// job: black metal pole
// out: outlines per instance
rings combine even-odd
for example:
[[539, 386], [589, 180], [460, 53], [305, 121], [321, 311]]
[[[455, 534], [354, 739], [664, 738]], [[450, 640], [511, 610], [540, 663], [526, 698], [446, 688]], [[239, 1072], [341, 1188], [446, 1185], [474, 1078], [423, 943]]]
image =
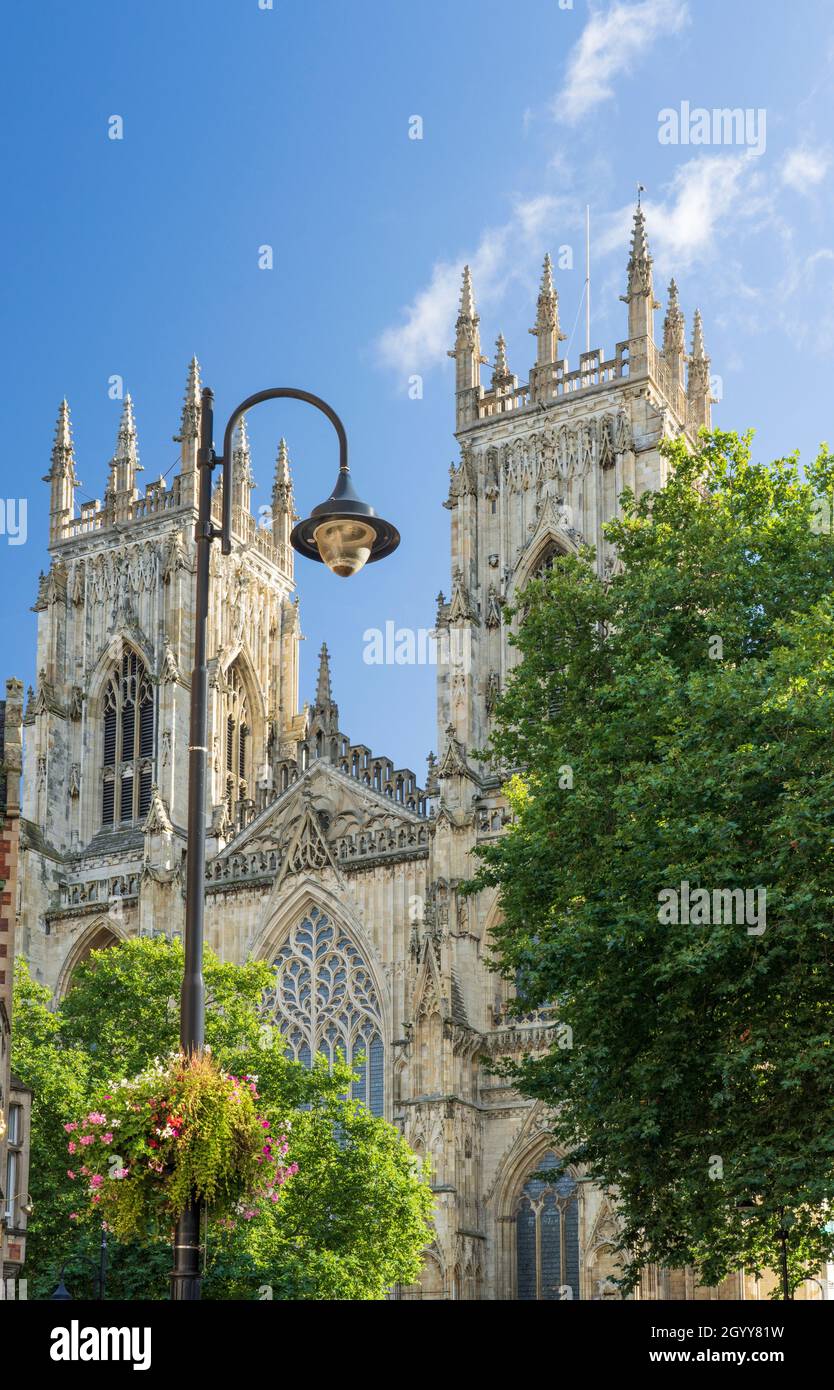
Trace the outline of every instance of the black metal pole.
[[[223, 555], [231, 553], [232, 477], [232, 435], [237, 421], [251, 406], [270, 399], [293, 398], [311, 404], [324, 413], [335, 428], [339, 441], [340, 473], [348, 473], [348, 450], [346, 433], [339, 416], [320, 397], [296, 388], [270, 388], [246, 398], [234, 411], [226, 424], [222, 457], [216, 458], [213, 446], [213, 392], [205, 387], [201, 394], [200, 440], [197, 461], [198, 487], [198, 518], [195, 529], [196, 557], [195, 630], [190, 712], [186, 897], [183, 983], [181, 991], [181, 1046], [184, 1053], [200, 1052], [204, 1046], [205, 1016], [205, 992], [202, 970], [204, 929], [205, 853], [205, 801], [207, 758], [207, 627], [209, 607], [210, 544], [219, 538]], [[200, 1260], [201, 1203], [192, 1200], [180, 1216], [174, 1235], [171, 1300], [199, 1300], [201, 1295]], [[211, 475], [216, 464], [222, 464], [223, 488], [222, 527], [213, 526], [211, 516]]]
[[788, 1233], [785, 1223], [785, 1213], [783, 1208], [780, 1213], [780, 1227], [777, 1233], [781, 1244], [781, 1266], [782, 1294], [783, 1300], [791, 1300], [791, 1294], [789, 1280], [787, 1248], [787, 1241]]
[[[190, 713], [188, 819], [184, 972], [181, 994], [181, 1047], [186, 1054], [203, 1050], [205, 1021], [205, 991], [202, 971], [204, 924], [205, 838], [205, 797], [207, 754], [207, 684], [206, 639], [209, 604], [209, 561], [213, 531], [211, 519], [211, 482], [213, 462], [213, 392], [202, 390], [200, 442], [197, 461], [198, 487], [198, 518], [195, 530], [197, 564], [195, 604], [194, 658], [192, 675]], [[198, 1301], [201, 1295], [200, 1258], [200, 1203], [192, 1200], [181, 1215], [176, 1228], [171, 1279], [171, 1300]]]
[[106, 1295], [107, 1246], [106, 1227], [102, 1225], [100, 1249], [99, 1280], [99, 1298], [103, 1301]]

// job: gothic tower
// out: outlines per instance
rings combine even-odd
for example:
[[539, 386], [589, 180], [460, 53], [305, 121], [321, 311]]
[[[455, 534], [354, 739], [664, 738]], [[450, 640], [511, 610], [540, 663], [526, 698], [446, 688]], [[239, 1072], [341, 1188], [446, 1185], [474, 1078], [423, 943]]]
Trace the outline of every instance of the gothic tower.
[[558, 1167], [541, 1108], [515, 1095], [478, 1060], [517, 1054], [546, 1043], [553, 1025], [546, 1011], [521, 1018], [507, 1014], [508, 985], [487, 969], [488, 934], [498, 911], [494, 892], [464, 898], [459, 888], [476, 867], [473, 849], [500, 834], [508, 814], [499, 779], [474, 754], [488, 742], [495, 703], [516, 658], [505, 608], [558, 552], [575, 553], [584, 542], [594, 546], [603, 576], [616, 561], [603, 537], [603, 525], [618, 514], [618, 500], [625, 487], [637, 493], [662, 487], [668, 472], [658, 447], [663, 438], [682, 434], [693, 447], [699, 427], [709, 424], [709, 372], [699, 315], [688, 360], [676, 285], [671, 283], [662, 349], [655, 343], [653, 274], [644, 211], [636, 207], [626, 279], [627, 335], [608, 355], [600, 347], [581, 354], [573, 370], [560, 354], [559, 306], [549, 254], [545, 258], [535, 318], [536, 358], [525, 385], [509, 370], [507, 343], [499, 333], [489, 388], [481, 385], [479, 323], [471, 274], [465, 267], [453, 357], [456, 364], [456, 431], [461, 461], [450, 469], [451, 593], [439, 597], [436, 622], [443, 661], [438, 664], [438, 762], [433, 772], [434, 814], [427, 906], [411, 940], [412, 1009], [408, 1026], [409, 1090], [401, 1108], [405, 1130], [418, 1150], [432, 1153], [438, 1191], [437, 1237], [425, 1280], [456, 1298], [587, 1298], [611, 1297], [613, 1214], [603, 1195], [570, 1171], [550, 1185], [535, 1177], [536, 1168]]
[[[102, 885], [130, 886], [154, 873], [178, 880], [186, 845], [189, 694], [192, 662], [196, 453], [200, 419], [200, 376], [196, 357], [190, 364], [177, 442], [182, 446], [178, 471], [138, 489], [139, 445], [133, 401], [125, 396], [103, 499], [74, 504], [78, 484], [67, 402], [61, 403], [47, 482], [50, 488], [49, 571], [41, 576], [35, 607], [38, 618], [38, 690], [30, 691], [25, 714], [24, 837], [50, 852], [26, 882], [28, 948], [34, 957], [60, 949], [59, 942], [42, 940], [44, 912], [53, 906], [51, 880], [65, 875], [79, 856]], [[298, 721], [298, 622], [288, 530], [292, 512], [292, 488], [283, 440], [272, 515], [260, 526], [249, 509], [253, 480], [246, 426], [242, 420], [234, 448], [233, 555], [224, 561], [214, 549], [210, 638], [210, 753], [206, 821], [218, 844], [253, 811], [272, 783], [272, 764]], [[165, 824], [165, 840], [153, 839], [147, 825]], [[173, 921], [181, 920], [181, 902], [176, 901]]]

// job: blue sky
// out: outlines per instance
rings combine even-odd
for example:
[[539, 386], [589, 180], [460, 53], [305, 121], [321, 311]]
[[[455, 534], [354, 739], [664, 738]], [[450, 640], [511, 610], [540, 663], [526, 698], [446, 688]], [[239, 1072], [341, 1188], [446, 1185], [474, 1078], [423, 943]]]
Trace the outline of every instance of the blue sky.
[[[431, 627], [438, 589], [449, 590], [447, 473], [455, 456], [451, 346], [461, 265], [471, 261], [485, 353], [503, 330], [512, 370], [524, 381], [532, 358], [531, 326], [542, 253], [572, 247], [575, 267], [557, 270], [563, 328], [569, 337], [581, 305], [583, 208], [592, 216], [592, 344], [608, 348], [625, 336], [624, 275], [635, 185], [643, 182], [659, 299], [674, 273], [688, 321], [698, 304], [722, 396], [715, 422], [757, 432], [756, 453], [769, 458], [799, 448], [807, 458], [828, 437], [834, 366], [834, 146], [830, 68], [834, 51], [834, 10], [823, 0], [644, 0], [611, 4], [530, 0], [512, 9], [498, 0], [299, 2], [244, 0], [85, 0], [84, 5], [13, 6], [4, 19], [2, 147], [7, 207], [2, 226], [5, 316], [2, 350], [3, 496], [28, 500], [27, 541], [14, 547], [0, 534], [3, 616], [2, 673], [33, 681], [37, 571], [47, 567], [48, 462], [58, 404], [65, 393], [71, 406], [81, 498], [102, 496], [121, 407], [108, 397], [108, 379], [118, 373], [134, 398], [144, 483], [171, 468], [188, 359], [196, 351], [222, 416], [246, 394], [271, 384], [298, 385], [326, 397], [346, 420], [357, 487], [403, 534], [397, 555], [344, 585], [318, 565], [296, 564], [304, 633], [302, 698], [313, 696], [317, 649], [328, 641], [344, 731], [423, 774], [427, 750], [436, 746], [432, 670], [363, 664], [363, 632], [370, 627]], [[268, 503], [277, 438], [288, 437], [299, 509], [307, 510], [328, 492], [337, 462], [330, 426], [307, 407], [264, 406], [250, 416], [258, 504]], [[658, 114], [696, 108], [734, 107], [765, 112], [765, 144], [661, 144]], [[273, 270], [258, 269], [258, 247], [274, 247]], [[123, 117], [124, 139], [108, 139], [110, 116]], [[574, 362], [583, 343], [581, 314], [568, 353]], [[411, 375], [423, 376], [423, 399], [409, 399]], [[422, 140], [408, 139], [414, 115], [423, 119]]]

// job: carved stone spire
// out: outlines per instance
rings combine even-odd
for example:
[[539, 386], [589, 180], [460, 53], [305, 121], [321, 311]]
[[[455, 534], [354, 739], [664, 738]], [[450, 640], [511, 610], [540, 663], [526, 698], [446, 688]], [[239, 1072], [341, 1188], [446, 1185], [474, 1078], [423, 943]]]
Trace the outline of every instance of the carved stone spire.
[[196, 502], [196, 475], [201, 413], [201, 381], [199, 364], [197, 358], [193, 356], [189, 365], [179, 433], [174, 436], [174, 441], [181, 444], [180, 485], [180, 502], [185, 505]]
[[470, 266], [465, 265], [463, 275], [459, 312], [456, 324], [455, 347], [447, 354], [456, 361], [457, 420], [459, 426], [469, 421], [473, 411], [473, 400], [480, 392], [480, 365], [485, 359], [481, 356], [479, 330], [479, 317], [476, 311]]
[[201, 404], [201, 381], [199, 364], [197, 359], [194, 355], [189, 364], [187, 380], [181, 416], [180, 432], [174, 438], [174, 442], [185, 443], [199, 438]]
[[669, 367], [673, 381], [683, 386], [684, 380], [684, 365], [686, 361], [685, 330], [684, 316], [680, 306], [676, 282], [673, 277], [669, 284], [667, 309], [663, 326], [663, 355]]
[[320, 651], [316, 698], [316, 708], [328, 707], [332, 702], [331, 677], [329, 663], [329, 655], [326, 643], [323, 643]]
[[469, 321], [477, 321], [478, 316], [475, 309], [474, 294], [470, 267], [467, 263], [464, 267], [460, 303], [460, 318]]
[[327, 645], [323, 643], [320, 651], [315, 702], [310, 713], [307, 738], [316, 751], [316, 756], [325, 757], [337, 756], [338, 748], [334, 754], [329, 740], [332, 735], [338, 734], [338, 708], [332, 697], [331, 675]]
[[273, 487], [273, 509], [287, 508], [292, 502], [292, 484], [287, 443], [285, 438], [281, 437], [279, 441], [275, 467]]
[[558, 296], [553, 281], [551, 256], [547, 253], [544, 260], [540, 289], [537, 301], [537, 313], [535, 326], [528, 331], [537, 338], [537, 365], [551, 364], [558, 359], [558, 343], [566, 337], [560, 330]]
[[517, 379], [509, 369], [506, 352], [506, 344], [503, 334], [499, 333], [496, 343], [496, 349], [492, 375], [492, 390], [503, 394], [517, 385]]
[[[627, 293], [619, 298], [629, 306], [629, 322], [628, 335], [630, 340], [653, 337], [653, 309], [660, 307], [654, 298], [652, 274], [652, 258], [649, 251], [645, 215], [639, 200], [634, 216], [630, 256], [628, 264], [628, 276]], [[634, 351], [632, 350], [631, 359], [634, 367]]]
[[688, 365], [687, 392], [689, 421], [692, 429], [711, 428], [710, 358], [706, 355], [701, 312], [696, 308], [693, 323], [692, 344]]
[[676, 281], [672, 277], [668, 289], [668, 297], [667, 310], [664, 319], [664, 327], [663, 350], [668, 355], [685, 354], [685, 331], [684, 316], [680, 306]]
[[64, 397], [59, 408], [51, 459], [50, 471], [42, 479], [50, 484], [50, 541], [59, 538], [64, 523], [72, 517], [74, 509], [74, 490], [80, 484], [75, 471], [75, 460], [68, 403]]
[[129, 393], [124, 399], [117, 439], [116, 450], [110, 464], [110, 474], [106, 500], [113, 510], [117, 521], [128, 519], [136, 494], [136, 474], [143, 469], [139, 461], [137, 436], [132, 399]]
[[251, 491], [256, 486], [251, 469], [251, 455], [245, 415], [241, 416], [236, 429], [232, 452], [232, 480], [233, 506], [241, 507], [246, 512], [250, 511]]
[[289, 539], [294, 519], [294, 500], [289, 458], [286, 440], [282, 437], [279, 442], [275, 468], [272, 494], [273, 538], [276, 545], [289, 547]]
[[692, 362], [709, 362], [710, 359], [706, 356], [705, 349], [702, 318], [700, 311], [697, 307], [694, 314], [691, 357]]

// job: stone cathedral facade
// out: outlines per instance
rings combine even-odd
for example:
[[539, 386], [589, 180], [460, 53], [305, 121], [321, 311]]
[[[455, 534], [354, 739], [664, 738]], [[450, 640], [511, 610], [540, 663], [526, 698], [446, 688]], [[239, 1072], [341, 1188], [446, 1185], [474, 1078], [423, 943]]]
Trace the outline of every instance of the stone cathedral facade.
[[[558, 299], [546, 257], [533, 328], [535, 361], [525, 385], [511, 372], [500, 335], [487, 386], [471, 276], [465, 270], [454, 345], [458, 461], [450, 475], [451, 589], [438, 598], [438, 746], [424, 779], [342, 730], [324, 646], [313, 703], [299, 703], [298, 646], [301, 635], [292, 552], [293, 492], [286, 444], [278, 445], [269, 525], [256, 524], [250, 509], [252, 474], [245, 420], [235, 441], [232, 556], [212, 552], [206, 895], [208, 944], [225, 959], [265, 958], [276, 966], [268, 1007], [295, 1058], [340, 1052], [357, 1063], [356, 1094], [400, 1126], [417, 1153], [430, 1156], [436, 1196], [436, 1233], [419, 1286], [397, 1294], [436, 1300], [610, 1298], [615, 1214], [606, 1197], [570, 1169], [554, 1184], [535, 1177], [538, 1168], [557, 1168], [545, 1112], [497, 1079], [484, 1062], [546, 1043], [550, 1018], [508, 1014], [508, 986], [484, 964], [497, 906], [492, 893], [466, 898], [459, 890], [474, 868], [473, 847], [502, 833], [508, 816], [499, 781], [472, 753], [487, 742], [494, 705], [512, 664], [505, 607], [554, 554], [592, 543], [603, 574], [616, 562], [601, 534], [623, 489], [657, 489], [666, 479], [659, 441], [710, 425], [709, 365], [697, 311], [688, 353], [677, 289], [671, 283], [660, 345], [653, 334], [656, 304], [643, 211], [637, 208], [627, 272], [627, 334], [611, 353], [585, 351], [572, 371], [562, 355]], [[177, 476], [138, 488], [139, 455], [132, 403], [126, 397], [104, 499], [75, 506], [76, 465], [66, 402], [61, 406], [51, 459], [49, 565], [38, 589], [38, 681], [26, 704], [19, 936], [35, 975], [62, 997], [88, 952], [132, 935], [182, 932], [193, 594], [196, 461], [200, 406], [198, 365], [191, 362], [180, 431], [181, 461]], [[718, 1291], [696, 1290], [690, 1272], [655, 1271], [644, 1279], [643, 1297], [717, 1297]]]

